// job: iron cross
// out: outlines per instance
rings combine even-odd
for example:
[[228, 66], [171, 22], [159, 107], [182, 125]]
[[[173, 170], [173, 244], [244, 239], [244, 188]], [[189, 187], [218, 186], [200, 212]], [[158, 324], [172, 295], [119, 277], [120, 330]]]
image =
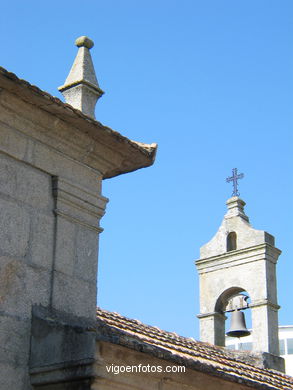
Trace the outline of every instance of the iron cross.
[[239, 196], [240, 194], [238, 190], [238, 180], [243, 178], [244, 176], [244, 174], [242, 173], [238, 174], [237, 169], [238, 168], [233, 168], [232, 171], [232, 177], [228, 177], [226, 180], [226, 182], [233, 182], [233, 190], [232, 197], [235, 196]]

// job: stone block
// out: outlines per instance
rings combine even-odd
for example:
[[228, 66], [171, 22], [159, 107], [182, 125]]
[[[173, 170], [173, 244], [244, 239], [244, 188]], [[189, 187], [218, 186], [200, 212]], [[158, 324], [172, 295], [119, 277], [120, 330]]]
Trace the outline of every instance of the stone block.
[[98, 194], [100, 193], [101, 185], [101, 178], [98, 173], [86, 166], [87, 165], [80, 164], [69, 158], [66, 155], [58, 153], [44, 145], [40, 144], [36, 144], [34, 151], [35, 158], [34, 163], [37, 167], [49, 173], [53, 176], [58, 176], [62, 177], [71, 182], [76, 183], [83, 188], [92, 191], [96, 192]]
[[75, 256], [75, 252], [76, 242], [75, 244], [76, 236], [76, 227], [74, 223], [62, 217], [58, 217], [57, 220], [56, 249], [55, 270], [64, 273], [68, 275], [73, 275], [74, 271]]
[[86, 389], [90, 390], [90, 385], [94, 377], [94, 370], [96, 335], [94, 328], [89, 323], [80, 321], [80, 319], [74, 316], [69, 316], [65, 313], [50, 310], [40, 307], [33, 308], [30, 365], [31, 381], [35, 388], [38, 388], [50, 390], [73, 389], [77, 390]]
[[32, 390], [32, 387], [30, 383], [29, 373], [27, 367], [16, 367], [7, 363], [0, 363], [0, 390], [17, 390], [19, 389]]
[[0, 257], [0, 300], [1, 306], [6, 313], [21, 316], [25, 318], [29, 318], [31, 314], [31, 306], [33, 303], [48, 304], [49, 300], [50, 282], [50, 273], [46, 270], [29, 265], [20, 260], [7, 257]]
[[50, 215], [39, 213], [33, 214], [31, 222], [31, 231], [30, 254], [30, 261], [37, 266], [44, 267], [51, 270], [52, 266], [53, 253], [54, 243], [54, 229], [55, 219], [52, 211]]
[[88, 281], [92, 283], [96, 283], [97, 277], [98, 246], [98, 236], [96, 232], [81, 226], [77, 227], [76, 246], [76, 263], [74, 269], [74, 273], [75, 277]]
[[10, 364], [14, 367], [18, 367], [22, 366], [27, 367], [26, 363], [29, 357], [30, 335], [31, 324], [30, 319], [22, 319], [18, 317], [9, 316], [4, 314], [0, 316], [1, 327], [0, 338], [0, 364]]
[[30, 223], [30, 217], [28, 212], [24, 209], [13, 202], [8, 201], [0, 198], [1, 205], [0, 212], [0, 251], [1, 251], [12, 256], [25, 256], [28, 250], [29, 241]]
[[263, 363], [263, 367], [267, 369], [272, 369], [285, 373], [285, 362], [284, 358], [266, 352], [262, 352], [261, 355], [262, 355]]
[[30, 366], [32, 368], [45, 366], [62, 364], [66, 362], [76, 361], [80, 361], [94, 358], [95, 354], [96, 338], [95, 328], [90, 328], [82, 323], [79, 318], [72, 316], [68, 316], [66, 313], [50, 311], [48, 310], [45, 316], [39, 315], [44, 313], [44, 310], [33, 310], [32, 323], [32, 330]]
[[[20, 160], [25, 158], [28, 146], [30, 142], [28, 138], [15, 131], [11, 131], [13, 130], [6, 124], [0, 121], [0, 150]], [[2, 108], [0, 105], [1, 114], [2, 114]], [[3, 120], [3, 116], [1, 115], [1, 120]]]
[[75, 278], [59, 272], [54, 272], [53, 302], [54, 309], [60, 310], [64, 310], [69, 313], [85, 318], [96, 319], [96, 283], [90, 283], [81, 279]]
[[35, 207], [44, 209], [50, 207], [52, 210], [53, 202], [51, 184], [51, 177], [40, 171], [25, 164], [19, 162], [14, 159], [4, 155], [0, 155], [0, 191], [5, 194], [10, 196], [35, 208]]

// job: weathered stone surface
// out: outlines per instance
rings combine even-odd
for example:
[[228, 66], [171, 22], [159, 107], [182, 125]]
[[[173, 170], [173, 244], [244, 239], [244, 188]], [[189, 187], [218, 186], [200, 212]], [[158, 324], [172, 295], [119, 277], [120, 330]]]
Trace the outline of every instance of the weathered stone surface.
[[26, 159], [27, 149], [29, 148], [30, 140], [19, 133], [11, 130], [11, 129], [7, 124], [2, 122], [3, 118], [3, 108], [0, 104], [0, 119], [1, 117], [0, 126], [0, 150], [5, 152], [10, 155], [21, 160], [25, 161]]
[[94, 45], [93, 41], [86, 37], [84, 36], [78, 38], [75, 42], [79, 49], [69, 74], [63, 86], [59, 87], [60, 93], [61, 91], [67, 103], [80, 110], [86, 115], [95, 118], [95, 108], [96, 102], [104, 92], [100, 88], [96, 76], [89, 49], [90, 50]]
[[50, 270], [51, 273], [53, 257], [54, 249], [54, 238], [55, 220], [53, 210], [50, 210], [49, 214], [38, 213], [34, 213], [31, 223], [31, 238], [30, 253], [30, 257], [28, 261], [40, 267], [44, 267]]
[[96, 302], [96, 291], [97, 293], [96, 283], [90, 283], [76, 277], [71, 277], [66, 274], [57, 271], [54, 273], [53, 296], [53, 307], [58, 310], [62, 310], [76, 315], [94, 320], [96, 316], [95, 312]]
[[13, 256], [25, 256], [28, 250], [29, 244], [30, 221], [30, 217], [29, 213], [25, 209], [18, 205], [14, 202], [6, 200], [0, 198], [1, 203], [0, 212], [0, 250], [2, 253], [9, 254]]
[[30, 206], [44, 209], [45, 208], [52, 207], [51, 184], [51, 177], [40, 171], [6, 156], [0, 154], [0, 188], [1, 192], [9, 196]]
[[97, 277], [97, 258], [98, 238], [96, 232], [80, 226], [77, 228], [76, 243], [76, 261], [74, 269], [74, 275], [79, 278], [83, 280], [87, 281], [91, 283], [96, 283]]
[[0, 358], [0, 364], [9, 364], [16, 368], [21, 366], [26, 367], [26, 363], [29, 357], [29, 350], [30, 336], [31, 324], [29, 319], [21, 319], [18, 317], [3, 314], [1, 317], [0, 347], [1, 351]]
[[60, 217], [56, 224], [56, 245], [55, 254], [54, 269], [59, 272], [72, 276], [74, 274], [76, 243], [75, 245], [76, 235], [76, 224], [72, 221], [68, 221], [67, 219]]
[[94, 369], [93, 365], [95, 358], [95, 331], [77, 317], [69, 316], [66, 313], [58, 312], [39, 307], [35, 307], [33, 311], [31, 341], [30, 370], [32, 383], [35, 388], [60, 389], [90, 389], [89, 385], [94, 377]]
[[15, 389], [31, 389], [29, 374], [27, 367], [27, 363], [29, 358], [30, 334], [31, 326], [30, 319], [23, 319], [19, 316], [7, 315], [2, 312], [0, 318], [1, 331], [0, 334], [0, 372], [6, 375], [0, 375], [0, 388], [4, 390]]
[[[42, 144], [36, 144], [34, 150], [34, 158], [33, 163], [41, 169], [45, 171], [50, 172], [52, 176], [56, 176], [61, 178], [67, 182], [73, 183], [78, 187], [82, 188], [86, 191], [87, 189], [91, 193], [96, 193], [97, 196], [101, 195], [101, 174], [96, 170], [91, 169], [89, 166], [84, 164], [83, 162], [79, 163], [71, 158], [68, 158], [67, 155], [55, 152], [51, 149]], [[82, 156], [78, 155], [73, 157], [81, 157], [85, 160], [90, 153], [85, 150]]]
[[30, 318], [31, 308], [32, 304], [36, 303], [45, 305], [49, 303], [49, 297], [51, 274], [45, 269], [35, 267], [25, 263], [21, 260], [7, 257], [0, 257], [0, 299], [1, 305], [5, 312], [14, 315], [20, 316], [20, 318]]
[[10, 363], [0, 363], [0, 373], [3, 373], [3, 375], [0, 375], [0, 388], [4, 390], [11, 390], [9, 389], [17, 390], [21, 390], [23, 389], [28, 390], [32, 390], [32, 387], [30, 383], [30, 379], [27, 367], [24, 370], [24, 367], [11, 365]]

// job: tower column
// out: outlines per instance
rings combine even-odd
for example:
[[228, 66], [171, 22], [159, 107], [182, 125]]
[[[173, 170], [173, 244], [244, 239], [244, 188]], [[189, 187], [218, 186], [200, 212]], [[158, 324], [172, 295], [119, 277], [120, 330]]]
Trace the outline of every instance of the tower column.
[[255, 303], [250, 304], [251, 311], [252, 317], [252, 323], [253, 331], [252, 335], [253, 339], [253, 350], [267, 352], [278, 356], [279, 354], [278, 324], [278, 309], [281, 307], [266, 301]]
[[200, 321], [200, 339], [215, 345], [225, 346], [225, 325], [226, 315], [216, 312], [212, 312], [214, 313], [200, 314], [197, 316]]

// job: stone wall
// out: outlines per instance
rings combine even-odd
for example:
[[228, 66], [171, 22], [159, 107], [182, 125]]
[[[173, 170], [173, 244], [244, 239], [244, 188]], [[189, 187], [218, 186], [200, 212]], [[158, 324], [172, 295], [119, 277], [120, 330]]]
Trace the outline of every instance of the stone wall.
[[[0, 388], [4, 390], [13, 389], [31, 389], [29, 370], [33, 370], [36, 378], [36, 371], [46, 364], [46, 357], [36, 360], [33, 355], [38, 356], [38, 349], [46, 346], [46, 335], [31, 347], [32, 319], [34, 308], [46, 308], [46, 319], [54, 315], [55, 321], [68, 327], [79, 322], [81, 326], [88, 327], [95, 322], [97, 265], [99, 221], [103, 214], [107, 200], [101, 196], [101, 173], [84, 162], [86, 151], [78, 149], [78, 142], [86, 142], [86, 136], [81, 133], [77, 138], [77, 129], [44, 111], [19, 99], [14, 95], [2, 91], [0, 109], [0, 305]], [[56, 354], [55, 364], [62, 364], [71, 358], [69, 348], [67, 357]], [[85, 355], [82, 350], [80, 356], [76, 355], [77, 360]], [[75, 158], [71, 157], [75, 147]], [[93, 143], [88, 136], [87, 143]]]
[[0, 288], [1, 320], [0, 324], [1, 330], [0, 335], [1, 339], [0, 366], [0, 389], [13, 388], [20, 389], [23, 384], [28, 382], [28, 365], [30, 336], [30, 323], [32, 304], [48, 305], [50, 297], [49, 293], [50, 289], [53, 254], [54, 221], [53, 208], [53, 200], [51, 188], [51, 178], [48, 174], [4, 154], [0, 154], [0, 254], [1, 258], [0, 265]]
[[156, 145], [143, 144], [130, 140], [54, 97], [10, 73], [0, 67], [0, 386], [1, 390], [28, 390], [33, 388], [52, 389], [90, 389], [93, 376], [93, 365], [95, 350], [95, 340], [98, 244], [98, 236], [101, 231], [100, 224], [108, 200], [101, 195], [101, 180], [132, 171], [154, 164]]

